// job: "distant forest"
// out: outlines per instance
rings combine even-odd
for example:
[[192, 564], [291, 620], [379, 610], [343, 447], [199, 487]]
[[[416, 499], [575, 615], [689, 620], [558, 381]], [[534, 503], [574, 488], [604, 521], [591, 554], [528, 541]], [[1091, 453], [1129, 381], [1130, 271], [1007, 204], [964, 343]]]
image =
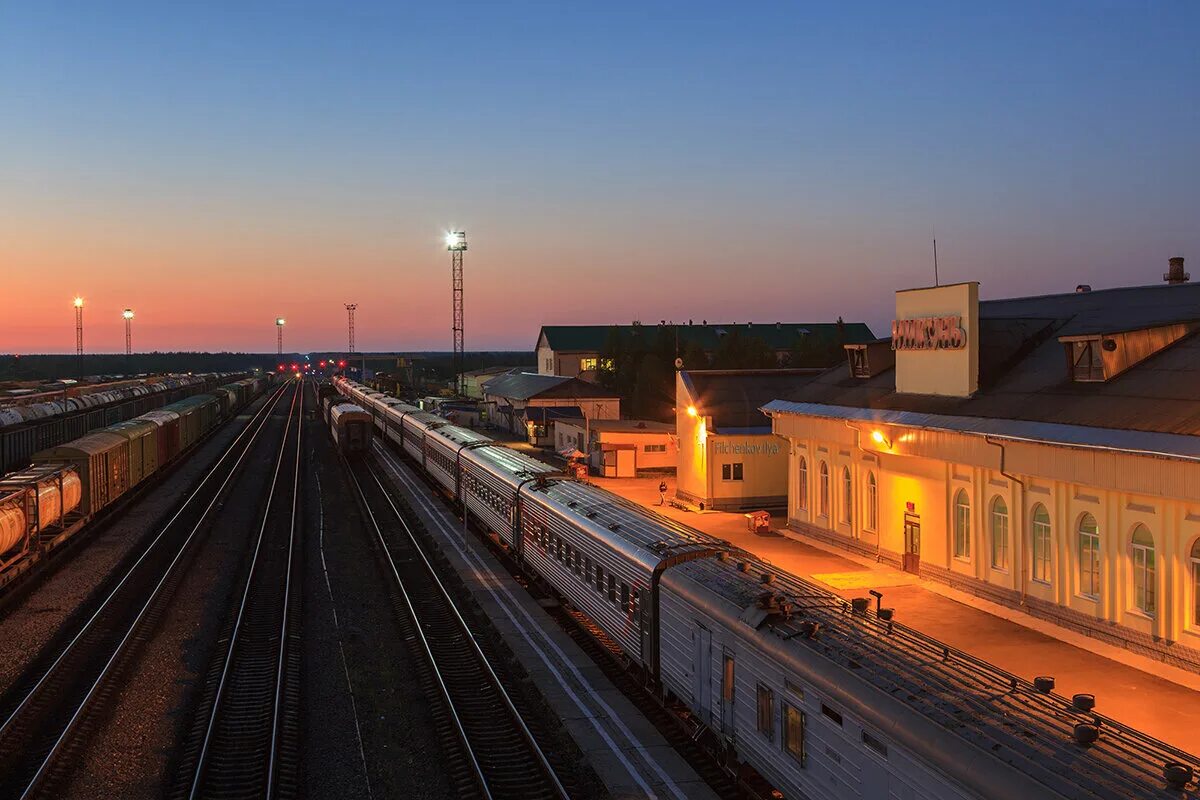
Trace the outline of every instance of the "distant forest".
[[[81, 357], [69, 354], [16, 355], [0, 353], [0, 381], [30, 381], [89, 376], [109, 376], [172, 372], [232, 372], [259, 369], [272, 372], [281, 363], [301, 363], [306, 354], [286, 353], [282, 356], [272, 353], [150, 352], [127, 356], [123, 354], [86, 354]], [[482, 351], [465, 353], [465, 369], [469, 370], [498, 365], [532, 367], [536, 359], [531, 351]], [[425, 374], [450, 376], [452, 357], [450, 352], [412, 352], [403, 355], [418, 365]], [[396, 368], [396, 358], [382, 358], [366, 353], [353, 355], [356, 365], [365, 357], [369, 370], [386, 371]], [[310, 355], [314, 367], [319, 359], [328, 357], [347, 358], [346, 354], [315, 353]]]

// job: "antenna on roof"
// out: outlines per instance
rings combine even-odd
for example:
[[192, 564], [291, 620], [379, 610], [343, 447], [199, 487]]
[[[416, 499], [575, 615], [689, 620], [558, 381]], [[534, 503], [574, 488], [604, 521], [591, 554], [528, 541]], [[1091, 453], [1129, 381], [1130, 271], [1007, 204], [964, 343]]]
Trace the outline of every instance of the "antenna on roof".
[[934, 231], [933, 238], [933, 257], [935, 276], [935, 287], [940, 286], [938, 271], [937, 246], [936, 245], [936, 231]]

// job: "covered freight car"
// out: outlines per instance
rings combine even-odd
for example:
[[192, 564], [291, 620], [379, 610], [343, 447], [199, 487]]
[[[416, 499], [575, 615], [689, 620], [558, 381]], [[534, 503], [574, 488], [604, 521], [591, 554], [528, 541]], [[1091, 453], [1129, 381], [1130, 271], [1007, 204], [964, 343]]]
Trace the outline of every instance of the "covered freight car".
[[62, 445], [35, 453], [32, 458], [33, 464], [64, 464], [73, 466], [79, 475], [82, 483], [81, 507], [85, 514], [91, 515], [102, 509], [122, 495], [130, 487], [129, 460], [129, 439], [114, 433], [99, 431]]
[[135, 486], [157, 470], [159, 462], [158, 439], [159, 428], [153, 421], [136, 419], [118, 423], [108, 427], [107, 431], [123, 436], [129, 440], [130, 478], [130, 487]]

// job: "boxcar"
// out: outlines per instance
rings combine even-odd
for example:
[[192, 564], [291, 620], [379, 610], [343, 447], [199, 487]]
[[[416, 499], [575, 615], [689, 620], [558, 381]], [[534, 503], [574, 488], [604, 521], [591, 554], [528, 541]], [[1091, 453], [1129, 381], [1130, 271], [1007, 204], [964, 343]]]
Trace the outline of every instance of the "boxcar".
[[159, 463], [158, 436], [158, 426], [150, 420], [128, 420], [109, 427], [107, 431], [126, 437], [130, 443], [130, 486], [134, 486], [157, 471]]
[[151, 422], [158, 427], [157, 443], [158, 453], [157, 463], [162, 466], [175, 457], [180, 451], [180, 418], [177, 413], [163, 409], [148, 412], [137, 419]]
[[98, 431], [57, 447], [35, 453], [32, 458], [34, 464], [55, 463], [66, 463], [74, 466], [82, 482], [82, 507], [85, 513], [93, 514], [110, 504], [127, 491], [130, 485], [129, 464], [129, 439], [114, 433]]

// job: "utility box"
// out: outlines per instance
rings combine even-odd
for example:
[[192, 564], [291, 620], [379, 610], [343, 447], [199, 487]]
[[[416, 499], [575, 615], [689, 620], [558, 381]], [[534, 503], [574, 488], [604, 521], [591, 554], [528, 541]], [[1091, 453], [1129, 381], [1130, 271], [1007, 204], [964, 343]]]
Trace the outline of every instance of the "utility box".
[[770, 532], [770, 513], [765, 510], [760, 510], [744, 514], [748, 523], [748, 531], [762, 535]]

